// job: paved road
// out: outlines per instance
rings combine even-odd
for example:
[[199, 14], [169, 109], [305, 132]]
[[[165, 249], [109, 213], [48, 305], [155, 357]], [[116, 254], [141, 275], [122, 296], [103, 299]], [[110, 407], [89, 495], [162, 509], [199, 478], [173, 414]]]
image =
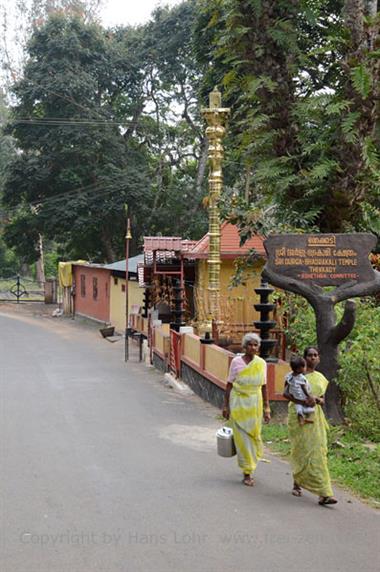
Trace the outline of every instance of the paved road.
[[336, 492], [341, 503], [335, 508], [319, 508], [311, 494], [297, 500], [289, 494], [290, 478], [288, 465], [274, 456], [270, 464], [260, 463], [257, 474], [257, 485], [252, 489], [241, 485], [235, 459], [222, 459], [215, 455], [214, 433], [219, 424], [215, 409], [193, 396], [183, 398], [164, 386], [160, 373], [133, 362], [124, 363], [122, 343], [111, 344], [101, 339], [96, 331], [82, 328], [75, 323], [0, 314], [1, 406], [1, 525], [2, 551], [0, 566], [1, 572], [235, 572], [239, 570], [271, 572], [301, 571], [306, 572], [373, 572], [378, 569], [378, 512], [341, 492]]

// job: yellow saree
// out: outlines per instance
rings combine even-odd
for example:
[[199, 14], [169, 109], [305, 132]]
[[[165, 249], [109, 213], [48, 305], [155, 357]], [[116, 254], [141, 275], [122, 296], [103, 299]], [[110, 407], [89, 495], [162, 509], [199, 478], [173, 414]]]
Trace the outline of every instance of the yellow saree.
[[[312, 493], [325, 497], [329, 497], [333, 495], [327, 461], [327, 435], [328, 425], [321, 406], [315, 406], [314, 424], [299, 425], [294, 403], [290, 402], [288, 412], [288, 424], [289, 436], [291, 444], [291, 462], [294, 480], [300, 487], [304, 488]], [[307, 379], [310, 384], [313, 396], [321, 396], [325, 394], [328, 384], [327, 379], [319, 372], [314, 372], [306, 374]]]
[[254, 472], [258, 461], [263, 456], [263, 446], [261, 436], [261, 430], [263, 411], [262, 393], [261, 388], [266, 381], [266, 363], [262, 358], [255, 356], [253, 360], [237, 374], [233, 381], [233, 385], [230, 396], [230, 422], [233, 432], [238, 461], [239, 466], [245, 474], [250, 474]]

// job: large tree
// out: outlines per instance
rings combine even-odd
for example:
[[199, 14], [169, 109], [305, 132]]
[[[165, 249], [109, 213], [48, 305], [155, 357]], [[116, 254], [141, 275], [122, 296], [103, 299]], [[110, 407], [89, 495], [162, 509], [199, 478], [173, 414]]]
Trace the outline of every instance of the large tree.
[[143, 196], [149, 181], [146, 152], [133, 138], [133, 117], [141, 95], [141, 73], [135, 69], [133, 56], [129, 52], [129, 45], [108, 34], [95, 24], [86, 24], [82, 19], [63, 15], [55, 15], [34, 33], [28, 47], [29, 58], [22, 79], [13, 86], [17, 103], [13, 109], [13, 121], [9, 129], [15, 138], [21, 152], [10, 166], [4, 192], [4, 200], [7, 206], [14, 209], [14, 216], [5, 233], [11, 243], [18, 244], [26, 228], [30, 229], [30, 256], [34, 255], [36, 235], [40, 233], [66, 244], [69, 252], [74, 255], [111, 259], [115, 258], [115, 247], [122, 241], [124, 209], [123, 205], [126, 201], [135, 212], [145, 217]]
[[205, 231], [206, 216], [202, 206], [207, 151], [196, 96], [202, 69], [192, 56], [191, 31], [195, 16], [195, 1], [188, 1], [171, 10], [164, 8], [156, 10], [149, 24], [135, 28], [129, 27], [106, 31], [77, 17], [55, 14], [35, 31], [28, 48], [29, 58], [25, 66], [23, 78], [13, 86], [16, 102], [13, 110], [14, 121], [9, 130], [15, 137], [22, 152], [10, 168], [6, 184], [5, 203], [14, 213], [7, 231], [8, 242], [25, 250], [25, 240], [29, 245], [30, 259], [36, 256], [36, 239], [40, 232], [64, 245], [67, 255], [109, 260], [123, 253], [124, 202], [128, 203], [132, 219], [134, 249], [143, 234], [167, 233], [197, 238]]
[[[241, 194], [235, 202], [235, 219], [240, 225], [246, 237], [250, 231], [295, 227], [312, 228], [323, 232], [362, 228], [379, 214], [379, 162], [378, 104], [379, 68], [378, 32], [380, 19], [375, 15], [375, 2], [360, 2], [335, 0], [303, 1], [243, 0], [214, 0], [210, 2], [200, 2], [201, 8], [197, 30], [200, 57], [205, 59], [205, 52], [212, 63], [206, 81], [207, 89], [213, 81], [222, 84], [226, 103], [232, 107], [230, 127], [231, 144], [225, 168], [233, 173], [229, 185]], [[228, 159], [240, 165], [228, 165]]]
[[170, 9], [167, 7], [155, 9], [150, 22], [144, 27], [143, 59], [147, 105], [146, 112], [149, 116], [149, 127], [144, 134], [146, 142], [154, 158], [155, 179], [152, 187], [153, 205], [150, 220], [152, 230], [197, 238], [206, 230], [206, 216], [201, 204], [206, 191], [205, 178], [207, 155], [207, 141], [204, 135], [203, 121], [200, 116], [198, 94], [203, 74], [204, 65], [198, 62], [194, 56], [192, 32], [197, 13], [196, 0], [189, 0]]
[[0, 81], [7, 89], [16, 80], [20, 78], [25, 60], [25, 52], [27, 44], [34, 30], [43, 24], [53, 13], [64, 13], [68, 15], [75, 15], [83, 18], [87, 21], [95, 21], [98, 16], [100, 7], [104, 0], [12, 0], [0, 0], [0, 19], [1, 23], [0, 34], [0, 60], [1, 64]]

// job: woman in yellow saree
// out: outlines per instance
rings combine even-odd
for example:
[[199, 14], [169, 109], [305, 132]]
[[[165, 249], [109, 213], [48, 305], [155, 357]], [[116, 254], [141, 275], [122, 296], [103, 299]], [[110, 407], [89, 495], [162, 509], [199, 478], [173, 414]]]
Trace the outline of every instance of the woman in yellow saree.
[[315, 408], [314, 423], [302, 425], [298, 423], [295, 405], [296, 400], [289, 394], [285, 387], [284, 397], [289, 400], [288, 419], [289, 438], [291, 443], [291, 461], [294, 481], [292, 494], [301, 497], [303, 488], [319, 496], [319, 504], [324, 505], [336, 504], [337, 500], [333, 496], [327, 460], [327, 435], [328, 425], [322, 408], [324, 397], [329, 381], [320, 372], [314, 371], [319, 361], [319, 351], [313, 347], [305, 348], [304, 356], [307, 366], [306, 377], [311, 387], [313, 397], [308, 405], [320, 405]]
[[257, 464], [263, 453], [263, 446], [261, 436], [261, 429], [264, 403], [264, 422], [270, 422], [270, 411], [266, 383], [266, 362], [258, 356], [261, 340], [257, 334], [251, 333], [244, 336], [242, 344], [245, 354], [234, 358], [231, 363], [229, 377], [225, 394], [225, 399], [223, 411], [223, 415], [226, 419], [230, 419], [230, 423], [233, 430], [234, 440], [237, 453], [238, 464], [243, 472], [243, 483], [248, 486], [253, 486], [254, 482], [252, 476]]

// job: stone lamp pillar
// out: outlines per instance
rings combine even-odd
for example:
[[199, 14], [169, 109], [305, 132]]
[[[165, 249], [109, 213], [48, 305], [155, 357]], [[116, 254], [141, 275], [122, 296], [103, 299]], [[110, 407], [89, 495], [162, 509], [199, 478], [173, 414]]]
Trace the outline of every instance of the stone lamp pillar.
[[261, 343], [260, 352], [260, 356], [268, 362], [277, 362], [277, 359], [270, 356], [271, 351], [276, 344], [276, 340], [270, 339], [269, 333], [276, 325], [276, 321], [268, 319], [270, 312], [274, 310], [275, 304], [269, 302], [269, 297], [274, 291], [274, 289], [270, 288], [267, 283], [262, 280], [260, 287], [255, 289], [255, 291], [260, 297], [260, 303], [254, 305], [255, 309], [260, 312], [260, 321], [254, 321], [255, 327], [260, 330]]

